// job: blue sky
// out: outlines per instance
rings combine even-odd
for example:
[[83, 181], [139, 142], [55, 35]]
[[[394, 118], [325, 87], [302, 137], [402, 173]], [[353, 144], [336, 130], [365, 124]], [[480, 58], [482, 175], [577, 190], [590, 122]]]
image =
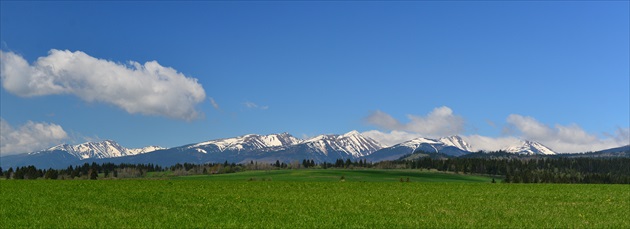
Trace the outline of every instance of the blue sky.
[[[0, 93], [2, 125], [2, 155], [46, 148], [62, 142], [77, 143], [92, 140], [112, 139], [127, 147], [154, 145], [170, 147], [213, 139], [253, 133], [263, 134], [287, 132], [300, 137], [357, 130], [388, 145], [416, 137], [437, 137], [456, 134], [465, 137], [480, 149], [496, 149], [522, 138], [537, 140], [557, 151], [574, 152], [629, 144], [630, 111], [629, 2], [229, 2], [4, 2], [0, 3], [0, 33], [3, 72]], [[82, 61], [66, 62], [70, 56]], [[158, 75], [148, 69], [162, 69]], [[133, 76], [145, 81], [132, 81]]]

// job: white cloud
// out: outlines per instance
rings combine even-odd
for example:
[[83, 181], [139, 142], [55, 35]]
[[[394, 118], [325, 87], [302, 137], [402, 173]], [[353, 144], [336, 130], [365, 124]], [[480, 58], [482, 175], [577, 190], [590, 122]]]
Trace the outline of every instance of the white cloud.
[[422, 137], [422, 135], [415, 133], [411, 133], [403, 131], [392, 131], [388, 133], [387, 132], [383, 132], [376, 130], [372, 130], [360, 133], [365, 136], [373, 139], [385, 146], [391, 146], [410, 140], [417, 138]]
[[214, 99], [215, 98], [210, 97], [209, 100], [211, 104], [214, 108], [214, 109], [219, 110], [220, 110], [220, 108], [218, 104]]
[[557, 124], [552, 127], [544, 124], [531, 117], [523, 116], [516, 114], [510, 114], [507, 119], [507, 123], [516, 130], [520, 134], [519, 138], [537, 141], [549, 147], [557, 152], [570, 153], [590, 151], [594, 151], [626, 145], [630, 144], [629, 134], [630, 128], [619, 128], [615, 134], [605, 134], [606, 137], [588, 133], [576, 124], [564, 125]]
[[205, 100], [205, 92], [201, 84], [194, 78], [187, 77], [173, 68], [161, 66], [157, 61], [147, 61], [144, 65], [133, 61], [123, 64], [92, 57], [80, 51], [71, 52], [67, 50], [59, 50], [51, 49], [48, 56], [39, 57], [33, 64], [29, 64], [24, 58], [12, 52], [6, 52], [0, 51], [1, 70], [0, 75], [3, 87], [8, 91], [19, 96], [26, 97], [60, 94], [71, 94], [89, 102], [102, 102], [112, 104], [121, 108], [130, 113], [138, 113], [148, 115], [159, 115], [177, 119], [191, 120], [196, 118], [200, 115], [194, 106]]
[[[519, 144], [520, 140], [530, 140], [539, 142], [559, 153], [571, 153], [601, 150], [630, 144], [630, 128], [619, 128], [614, 134], [606, 133], [601, 136], [587, 132], [576, 124], [550, 126], [542, 123], [533, 118], [516, 114], [511, 114], [506, 118], [507, 126], [505, 126], [504, 136], [491, 137], [474, 134], [470, 135], [461, 135], [467, 142], [471, 144], [474, 150], [495, 151]], [[420, 116], [408, 115], [410, 122], [402, 123], [383, 111], [375, 111], [365, 119], [368, 123], [390, 131], [386, 132], [375, 130], [363, 132], [364, 135], [372, 138], [384, 145], [390, 146], [419, 137], [437, 138], [452, 135], [458, 135], [462, 133], [464, 128], [464, 118], [454, 115], [451, 109], [447, 107], [440, 107], [435, 109], [426, 116]], [[490, 121], [490, 125], [495, 124]]]
[[63, 140], [68, 138], [68, 134], [64, 131], [62, 127], [58, 125], [50, 123], [37, 123], [30, 121], [23, 125], [15, 129], [10, 124], [0, 117], [0, 155], [4, 156], [14, 154], [31, 152], [45, 149], [59, 143]]
[[[494, 151], [518, 144], [520, 140], [519, 138], [510, 136], [506, 137], [489, 137], [478, 135], [471, 135], [467, 136], [460, 136], [471, 145], [474, 151], [482, 150], [485, 151]], [[407, 141], [417, 138], [424, 137], [420, 134], [401, 131], [382, 132], [377, 130], [372, 130], [361, 133], [364, 135], [371, 138], [386, 146], [391, 146]], [[445, 136], [439, 136], [442, 137], [447, 137]]]
[[266, 110], [270, 107], [266, 106], [261, 106], [255, 103], [251, 102], [250, 103], [249, 101], [244, 103], [244, 106], [250, 109], [255, 109]]
[[466, 136], [460, 136], [471, 145], [474, 151], [480, 151], [478, 150], [487, 151], [495, 151], [519, 144], [521, 140], [518, 138], [513, 136], [495, 137], [490, 137], [478, 135], [470, 135]]
[[464, 120], [461, 116], [455, 115], [449, 107], [443, 106], [435, 109], [425, 116], [407, 115], [409, 122], [403, 123], [397, 120], [387, 113], [380, 111], [376, 111], [371, 114], [365, 119], [368, 123], [387, 130], [394, 131], [401, 131], [419, 134], [424, 136], [435, 137], [461, 134], [464, 130]]

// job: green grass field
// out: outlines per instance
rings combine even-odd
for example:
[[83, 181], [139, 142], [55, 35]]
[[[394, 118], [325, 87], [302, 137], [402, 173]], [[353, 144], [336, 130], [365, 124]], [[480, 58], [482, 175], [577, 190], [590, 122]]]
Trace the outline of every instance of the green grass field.
[[[346, 182], [400, 182], [401, 177], [406, 183], [407, 177], [412, 182], [491, 182], [492, 178], [488, 177], [478, 176], [463, 175], [448, 173], [413, 170], [386, 170], [364, 169], [353, 170], [333, 169], [326, 169], [308, 170], [284, 170], [252, 171], [208, 176], [208, 175], [172, 177], [172, 179], [199, 180], [224, 181], [264, 181], [280, 181], [339, 182], [343, 176]], [[499, 182], [498, 177], [495, 181]]]
[[[94, 227], [113, 228], [189, 228], [193, 227], [214, 228], [314, 228], [336, 228], [340, 227], [365, 228], [537, 228], [545, 227], [582, 228], [630, 228], [630, 185], [499, 184], [466, 182], [419, 182], [421, 175], [409, 175], [412, 182], [398, 182], [401, 171], [386, 171], [382, 174], [372, 174], [374, 178], [352, 181], [368, 174], [361, 172], [346, 174], [346, 182], [339, 182], [334, 173], [329, 178], [317, 170], [301, 170], [284, 174], [280, 172], [274, 176], [253, 173], [231, 174], [207, 177], [185, 177], [175, 180], [0, 180], [0, 228], [49, 227], [78, 228]], [[247, 182], [246, 178], [272, 176], [272, 181]], [[305, 177], [314, 181], [287, 181], [283, 180], [301, 180]], [[321, 182], [335, 178], [338, 182]], [[391, 180], [396, 182], [363, 182], [376, 181]], [[473, 181], [489, 178], [473, 177]]]

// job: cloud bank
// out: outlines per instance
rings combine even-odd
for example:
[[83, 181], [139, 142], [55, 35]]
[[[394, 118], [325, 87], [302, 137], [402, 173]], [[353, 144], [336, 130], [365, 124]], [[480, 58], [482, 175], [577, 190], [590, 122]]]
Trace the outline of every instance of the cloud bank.
[[458, 134], [464, 131], [464, 119], [460, 116], [454, 115], [452, 110], [449, 107], [443, 106], [435, 109], [425, 116], [407, 115], [409, 122], [403, 123], [397, 120], [388, 114], [378, 110], [372, 113], [365, 119], [368, 123], [390, 131], [399, 131], [395, 134], [400, 134], [400, 131], [414, 133], [430, 137], [438, 137]]
[[87, 102], [102, 102], [115, 105], [131, 114], [158, 115], [176, 119], [193, 120], [201, 114], [195, 109], [195, 105], [203, 101], [206, 95], [202, 85], [198, 83], [197, 79], [188, 77], [169, 67], [164, 67], [155, 61], [148, 61], [144, 65], [133, 61], [123, 64], [93, 57], [81, 51], [56, 50], [52, 48], [47, 56], [39, 57], [34, 63], [30, 64], [22, 57], [12, 52], [0, 51], [1, 70], [0, 75], [3, 87], [9, 92], [19, 96], [26, 97], [62, 94], [68, 94], [76, 96]]
[[455, 115], [450, 108], [445, 106], [436, 108], [425, 116], [408, 115], [410, 122], [404, 123], [381, 111], [373, 112], [365, 119], [368, 123], [388, 131], [371, 130], [361, 133], [376, 140], [385, 145], [389, 146], [420, 137], [438, 138], [453, 135], [459, 135], [472, 145], [474, 150], [495, 151], [519, 144], [520, 140], [530, 140], [539, 142], [559, 153], [574, 153], [601, 150], [630, 144], [630, 128], [618, 128], [615, 133], [607, 133], [600, 135], [589, 133], [576, 124], [566, 125], [557, 124], [552, 127], [542, 123], [531, 117], [514, 114], [508, 115], [504, 129], [504, 136], [494, 137], [483, 136], [477, 134], [463, 135], [465, 122], [461, 116]]
[[386, 146], [392, 146], [396, 144], [401, 143], [413, 139], [423, 137], [423, 135], [417, 133], [413, 133], [402, 131], [396, 131], [384, 132], [376, 130], [371, 130], [369, 131], [363, 132], [360, 134], [371, 138]]
[[512, 114], [507, 117], [508, 129], [516, 129], [520, 138], [541, 142], [542, 143], [558, 152], [576, 152], [595, 151], [630, 144], [630, 138], [628, 138], [630, 130], [629, 128], [618, 128], [616, 133], [603, 136], [599, 136], [588, 133], [576, 124], [564, 125], [556, 124], [552, 127], [542, 123], [532, 117], [517, 115], [519, 114]]
[[14, 128], [0, 116], [0, 155], [4, 156], [12, 154], [22, 153], [26, 153], [44, 149], [60, 143], [63, 140], [68, 138], [68, 135], [61, 126], [50, 123], [38, 123], [30, 121], [20, 127]]

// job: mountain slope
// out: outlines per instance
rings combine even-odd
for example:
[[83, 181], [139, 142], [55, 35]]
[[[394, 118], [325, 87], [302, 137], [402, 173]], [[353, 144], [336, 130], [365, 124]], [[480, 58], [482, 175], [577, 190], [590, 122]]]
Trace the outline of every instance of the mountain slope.
[[471, 145], [462, 138], [459, 136], [454, 135], [456, 136], [443, 137], [438, 140], [443, 143], [447, 146], [452, 146], [467, 152], [473, 152], [473, 149]]
[[365, 157], [368, 161], [374, 161], [372, 162], [387, 160], [395, 160], [405, 155], [420, 151], [431, 153], [442, 153], [451, 156], [461, 156], [470, 153], [472, 147], [459, 136], [452, 136], [438, 139], [420, 138], [413, 139], [390, 147], [384, 148], [375, 152], [372, 154]]
[[599, 151], [597, 152], [602, 154], [609, 153], [615, 153], [626, 152], [630, 152], [630, 145], [625, 145], [627, 146], [624, 146], [613, 148], [608, 149]]
[[338, 152], [356, 158], [366, 156], [382, 148], [380, 144], [371, 138], [363, 136], [358, 131], [352, 131], [342, 135], [321, 135], [307, 140], [302, 143], [306, 145], [317, 153], [327, 155], [331, 152]]

